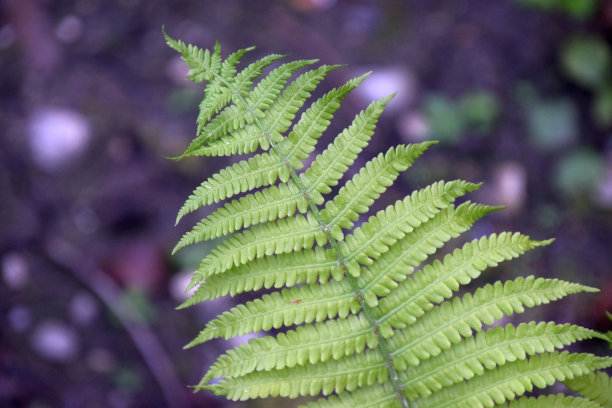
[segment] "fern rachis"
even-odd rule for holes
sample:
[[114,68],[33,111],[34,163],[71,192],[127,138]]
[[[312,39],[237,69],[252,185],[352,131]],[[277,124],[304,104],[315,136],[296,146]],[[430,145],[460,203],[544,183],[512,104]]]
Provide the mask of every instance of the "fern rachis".
[[[185,234],[174,249],[216,238],[224,239],[201,263],[190,284],[196,291],[181,307],[186,307],[222,296],[273,288],[277,290],[231,309],[207,324],[189,347],[220,337],[228,338],[272,328],[282,330],[279,334],[260,337],[226,352],[212,365],[196,389],[207,389],[234,400],[273,396],[328,396],[307,405],[311,407],[482,407],[503,406],[520,407],[559,406],[610,407],[610,401],[592,390],[590,379],[612,390],[608,376],[600,370],[612,365],[612,358],[558,351],[575,341],[606,336],[578,326],[534,322],[484,329],[503,317],[592,288],[559,280],[530,277],[489,284],[458,297],[457,292],[489,268],[551,241],[535,241],[522,234],[505,232],[477,239],[438,260],[430,260],[445,243],[467,231],[475,221],[497,208],[474,203],[455,204],[456,200],[480,186],[463,181],[438,182],[416,191],[359,223],[375,201],[432,143],[396,146],[368,161],[332,198],[326,198],[371,139],[375,125],[390,97],[370,103],[305,170],[303,161],[309,158],[345,96],[362,83],[367,73],[319,97],[294,120],[317,86],[336,65],[310,69],[316,60],[286,62],[262,77],[264,69],[283,57],[274,54],[257,60],[239,72],[236,67],[248,49],[239,50],[223,61],[218,43],[211,53],[165,36],[169,45],[181,53],[195,82],[208,81],[197,122],[197,136],[182,156],[253,155],[216,173],[198,186],[180,210],[176,220],[209,204],[226,202]],[[557,395],[527,398],[524,393],[564,381],[585,398]],[[308,71],[291,80],[302,68]]]

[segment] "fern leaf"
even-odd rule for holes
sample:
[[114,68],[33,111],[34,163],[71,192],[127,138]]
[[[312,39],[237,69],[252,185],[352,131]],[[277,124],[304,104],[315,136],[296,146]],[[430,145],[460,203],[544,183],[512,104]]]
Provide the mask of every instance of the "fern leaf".
[[444,388],[482,374],[487,370],[540,353],[553,351],[580,340],[599,337],[599,333],[577,326],[568,324],[558,325],[553,322],[545,323],[521,323],[517,328],[510,323],[504,327],[499,326],[489,330],[477,333],[475,337],[469,337],[450,349],[431,359],[424,361],[416,367],[412,367],[402,375],[406,378],[403,382],[405,394],[411,399],[428,396]]
[[331,375],[326,371],[326,364],[298,366],[282,370],[262,371],[254,372],[238,378],[231,378],[210,387],[217,395],[226,395],[228,399],[262,398],[278,396],[293,398],[304,396],[328,395],[333,392],[340,393],[345,389],[352,391],[359,387],[387,381],[387,373],[384,367],[380,367],[379,357],[375,354],[361,354],[359,361],[361,365],[356,373],[354,361],[348,360],[333,360],[335,372]]
[[402,406],[396,392],[389,386],[379,384],[377,385],[361,388],[351,393],[343,393],[314,401],[306,405],[300,406],[300,408],[344,408],[348,407],[355,408],[402,408]]
[[[229,94],[236,105],[231,109],[226,110],[215,120],[217,124],[213,127],[209,126],[201,128],[198,132],[200,136],[194,140],[184,155],[189,156],[218,156],[249,153],[255,151],[258,142],[262,137],[257,127],[252,121],[253,116],[262,117],[264,112],[277,100],[282,90],[291,76],[300,69],[317,62],[317,60],[300,60],[284,64],[272,71],[243,99],[239,89],[234,90]],[[250,123],[250,128],[242,128],[246,123]],[[217,138],[226,134],[222,141]],[[239,95],[237,102],[235,93]]]
[[[469,338],[448,352],[424,363],[404,374],[402,383],[404,393],[412,400],[428,396],[441,389],[475,377],[506,363],[524,359],[537,353],[550,352],[576,341],[599,336],[594,332],[577,326],[530,322],[516,327],[509,325],[478,333],[477,338]],[[253,398],[276,383],[281,383],[285,393],[258,395],[262,397],[279,395],[294,398],[298,396],[322,394],[327,395],[332,392],[340,393],[388,381],[388,372],[384,358],[377,350],[368,350],[364,353],[336,360],[330,360],[315,366],[307,364],[303,366],[298,365],[280,370],[253,373],[231,380],[224,384],[222,394],[230,396],[239,394],[238,388],[248,389],[248,395]]]
[[605,408],[600,405],[587,399],[568,396],[561,394],[554,394],[552,395],[544,395],[537,397],[522,397],[509,403],[501,405],[496,405],[497,407],[514,408],[548,408],[552,407],[557,408]]
[[291,167],[298,170],[303,167],[301,161],[307,158],[312,152],[317,141],[329,126],[335,112],[340,106],[341,101],[346,97],[346,95],[361,84],[370,73],[367,73],[359,77],[351,79],[344,86],[332,90],[312,104],[302,115],[300,119],[284,142],[285,146],[282,147],[290,161]]
[[[213,116],[230,103],[232,99],[232,90],[223,83],[233,83],[236,72],[236,66],[240,61],[242,57],[245,53],[254,49],[254,47],[247,48],[238,50],[230,55],[222,63],[220,70],[220,75],[206,85],[204,97],[199,106],[199,111],[196,123],[198,124],[197,134],[199,135],[204,124],[211,120]],[[244,83],[240,86],[241,91],[246,91]],[[250,88],[251,83],[247,83],[247,88]]]
[[321,204],[323,199],[320,195],[331,192],[331,186],[335,186],[343,175],[353,163],[359,153],[368,143],[374,132],[375,126],[386,105],[392,97],[386,97],[373,102],[356,116],[349,127],[342,131],[328,147],[324,152],[318,155],[310,167],[300,177],[302,183],[306,186],[307,192],[315,204]]
[[496,404],[501,404],[523,394],[527,391],[532,391],[534,387],[541,388],[552,385],[556,381],[570,380],[577,376],[583,375],[595,370],[612,366],[612,359],[598,357],[588,354],[574,354],[553,352],[548,354],[537,355],[525,360],[521,360],[501,366],[469,381],[444,389],[428,398],[419,401],[419,406],[423,408],[438,408],[467,406],[477,408],[492,407]]
[[390,148],[385,154],[382,153],[367,163],[339,192],[335,198],[327,203],[322,215],[327,221],[334,236],[334,230],[338,231],[335,237],[338,241],[344,239],[340,229],[352,229],[360,214],[366,213],[375,200],[391,185],[400,173],[412,165],[413,161],[423,153],[432,143],[428,142],[408,146],[402,145]]
[[308,212],[306,217],[299,215],[291,218],[277,220],[279,221],[259,225],[229,238],[211,252],[202,262],[195,275],[204,277],[224,272],[234,266],[239,266],[255,259],[276,254],[281,254],[303,249],[312,248],[316,240],[319,247],[326,244],[326,236],[322,233],[321,228],[315,219]]
[[183,236],[173,250],[173,253],[188,245],[205,241],[227,235],[250,226],[294,215],[296,210],[304,213],[308,208],[302,194],[294,184],[282,183],[253,193],[232,201],[226,204],[201,221],[191,230]]
[[214,338],[222,337],[229,338],[263,330],[278,329],[284,326],[298,325],[304,323],[318,322],[335,317],[345,318],[350,313],[357,313],[361,307],[350,290],[350,285],[346,282],[333,282],[325,285],[301,286],[265,295],[261,298],[233,308],[208,323],[205,328],[194,341],[190,342],[186,347],[191,347]]
[[529,250],[542,245],[546,245],[550,241],[532,241],[529,237],[516,233],[501,233],[492,235],[471,241],[444,258],[443,263],[437,260],[414,275],[412,279],[405,280],[401,285],[388,296],[381,300],[380,305],[381,314],[385,316],[381,319],[381,333],[389,333],[391,327],[398,328],[403,328],[414,322],[435,304],[439,303],[449,298],[459,289],[460,285],[466,285],[481,274],[487,267],[495,267],[501,262],[515,258]]
[[364,265],[370,265],[394,244],[420,225],[436,215],[441,210],[447,207],[458,197],[478,188],[480,185],[459,180],[451,182],[437,182],[423,189],[416,191],[412,194],[379,212],[360,227],[355,229],[352,234],[347,236],[345,241],[340,244],[344,253],[348,253],[347,260],[347,271],[354,276],[359,276],[360,270],[358,263]]
[[413,272],[415,268],[423,262],[446,242],[466,231],[479,219],[489,213],[500,208],[472,203],[468,201],[456,208],[452,205],[443,210],[430,220],[419,226],[410,234],[396,243],[372,265],[363,269],[364,273],[359,277],[359,285],[362,289],[364,299],[370,307],[378,306],[378,297],[387,296],[403,281]]
[[309,71],[303,74],[290,84],[279,98],[278,102],[271,107],[269,112],[261,121],[261,129],[266,137],[261,139],[261,143],[263,150],[268,148],[267,140],[271,140],[274,142],[279,143],[283,141],[282,133],[288,130],[296,114],[306,100],[310,97],[311,93],[317,86],[327,75],[331,71],[338,68],[338,65],[329,66],[324,65],[315,70]]
[[422,361],[432,357],[458,343],[464,338],[472,335],[472,330],[480,331],[483,325],[490,325],[505,315],[509,316],[515,313],[522,313],[525,309],[557,300],[569,294],[594,290],[588,287],[554,279],[547,279],[530,277],[503,282],[498,281],[492,285],[488,284],[476,290],[473,296],[469,293],[460,298],[456,297],[432,309],[411,326],[401,331],[396,331],[390,340],[395,365],[398,370],[404,370],[409,365],[417,365]]
[[221,64],[220,47],[218,41],[215,45],[212,55],[209,50],[203,50],[191,44],[186,44],[182,41],[172,39],[169,35],[164,32],[167,44],[172,48],[182,54],[182,58],[190,68],[189,75],[193,81],[200,82],[213,79],[219,73]]
[[[219,44],[206,51],[166,36],[166,42],[183,56],[194,82],[207,82],[197,121],[197,135],[182,156],[228,156],[265,151],[223,169],[196,188],[179,211],[177,219],[206,205],[223,202],[180,239],[174,251],[190,244],[220,238],[220,244],[203,259],[189,287],[199,286],[181,308],[219,297],[264,289],[277,289],[236,306],[211,320],[186,348],[217,338],[229,338],[263,330],[287,330],[278,334],[255,338],[219,356],[196,387],[236,400],[270,397],[328,396],[308,404],[308,408],[356,407],[508,407],[573,406],[589,408],[610,407],[611,379],[604,373],[593,373],[612,365],[612,359],[557,351],[579,340],[594,338],[610,341],[609,337],[578,326],[534,322],[484,329],[499,319],[561,298],[571,293],[595,291],[585,286],[553,279],[522,278],[486,285],[460,297],[457,290],[480,276],[484,270],[552,241],[534,241],[522,234],[500,233],[471,241],[440,260],[427,261],[449,241],[465,232],[481,217],[498,208],[468,202],[455,206],[455,200],[480,186],[463,181],[438,182],[415,192],[380,211],[356,228],[359,218],[431,143],[396,146],[370,160],[329,201],[324,196],[330,193],[372,138],[377,121],[392,96],[372,102],[300,173],[347,94],[360,85],[368,74],[353,79],[315,99],[296,121],[296,115],[334,66],[324,65],[292,77],[316,60],[294,61],[279,65],[263,76],[264,69],[284,56],[268,55],[237,71],[237,65],[249,48],[238,50],[223,61]],[[536,387],[542,388],[561,380],[586,398],[555,395],[530,398],[520,396]]]
[[[242,130],[246,131],[248,136],[255,133],[255,137],[261,138],[261,134],[258,134],[258,127],[253,123],[256,117],[263,117],[263,112],[269,109],[271,104],[278,99],[279,94],[291,76],[300,69],[317,61],[315,60],[302,60],[284,64],[274,70],[264,78],[245,99],[239,89],[228,82],[234,104],[226,108],[210,122],[206,125],[198,129],[198,136],[192,142],[183,156],[201,156],[224,155],[223,146],[228,145],[228,153],[236,148],[236,138],[235,134]],[[252,125],[247,131],[243,128],[248,124]],[[224,140],[218,141],[220,137],[225,135]],[[243,139],[238,139],[239,143]],[[204,145],[208,143],[208,147]]]
[[274,184],[281,175],[281,170],[283,167],[282,160],[273,152],[259,154],[245,161],[241,161],[233,165],[226,167],[214,175],[197,187],[179,211],[176,222],[178,223],[183,216],[204,206],[265,185]]
[[184,308],[206,300],[210,300],[229,294],[233,296],[240,293],[253,290],[276,288],[304,283],[313,284],[317,282],[324,283],[328,281],[330,276],[338,269],[337,258],[333,250],[325,250],[320,247],[316,247],[312,250],[299,251],[272,257],[266,257],[257,259],[250,263],[233,268],[226,272],[208,277],[205,282],[201,284],[192,296],[178,308]]
[[589,399],[601,405],[602,408],[612,408],[612,378],[604,372],[597,372],[575,377],[575,378],[564,381],[565,385],[572,390]]
[[280,334],[276,337],[269,336],[253,339],[247,344],[236,347],[218,358],[216,362],[211,366],[199,385],[203,385],[215,378],[229,378],[242,376],[254,371],[268,371],[274,369],[278,370],[299,365],[312,364],[338,358],[364,351],[366,345],[374,348],[379,340],[370,327],[366,318],[360,315],[356,316],[350,315],[346,319],[338,320],[329,320],[323,323],[300,326],[296,329]]

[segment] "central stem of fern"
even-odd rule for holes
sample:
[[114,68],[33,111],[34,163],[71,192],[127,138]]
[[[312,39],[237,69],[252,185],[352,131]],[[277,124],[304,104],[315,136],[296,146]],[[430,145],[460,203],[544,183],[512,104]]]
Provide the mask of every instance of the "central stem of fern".
[[[346,260],[337,241],[331,234],[329,230],[329,226],[323,218],[317,206],[310,197],[307,189],[302,182],[296,172],[289,164],[288,158],[281,150],[265,130],[259,118],[255,115],[255,111],[247,102],[240,92],[230,83],[220,76],[216,76],[238,97],[252,117],[254,122],[264,136],[266,136],[271,147],[287,166],[292,180],[299,189],[307,203],[309,208],[325,234],[330,245],[335,251],[339,267],[346,271]],[[387,368],[390,380],[396,396],[400,402],[402,408],[411,408],[411,404],[402,392],[402,388],[397,371],[393,364],[393,359],[386,340],[383,336],[378,336],[378,348],[382,355]],[[360,288],[356,278],[349,274],[345,274],[345,278],[349,283],[360,306],[373,331],[378,335],[379,322],[375,317],[372,308],[365,302],[361,288]]]

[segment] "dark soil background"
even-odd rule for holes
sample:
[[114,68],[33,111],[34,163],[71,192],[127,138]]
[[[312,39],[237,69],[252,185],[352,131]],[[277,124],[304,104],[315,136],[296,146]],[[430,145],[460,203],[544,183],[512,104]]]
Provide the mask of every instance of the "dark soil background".
[[[325,64],[349,64],[331,74],[320,89],[337,86],[352,76],[373,69],[374,75],[346,101],[320,148],[373,99],[398,91],[361,162],[390,145],[434,138],[442,142],[429,150],[382,200],[385,204],[437,179],[461,178],[486,184],[469,198],[508,208],[481,221],[463,240],[505,230],[520,231],[537,238],[557,237],[556,243],[487,272],[479,283],[530,274],[578,281],[601,289],[600,293],[577,295],[510,320],[536,319],[572,322],[604,332],[612,328],[603,311],[612,309],[612,92],[610,46],[612,35],[612,1],[589,1],[584,11],[534,5],[538,0],[410,0],[164,1],[126,0],[2,0],[0,8],[0,407],[253,407],[294,406],[284,399],[228,404],[205,392],[192,394],[185,385],[197,383],[205,369],[228,344],[216,341],[184,352],[181,348],[215,315],[233,306],[230,298],[177,312],[189,274],[209,248],[188,248],[171,258],[170,250],[185,231],[209,210],[205,209],[174,227],[175,214],[188,195],[204,178],[227,162],[192,159],[176,162],[164,158],[179,154],[194,136],[197,107],[204,88],[185,80],[186,67],[162,39],[162,24],[172,36],[209,48],[218,38],[226,55],[237,48],[257,45],[245,62],[270,53],[288,53],[293,58],[318,58]],[[610,353],[600,342],[586,342],[579,346],[594,353]]]

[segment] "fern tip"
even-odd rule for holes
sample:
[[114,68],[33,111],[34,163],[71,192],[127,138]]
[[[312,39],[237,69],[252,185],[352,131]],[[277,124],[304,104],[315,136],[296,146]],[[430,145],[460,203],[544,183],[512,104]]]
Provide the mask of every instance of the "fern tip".
[[534,246],[538,247],[541,246],[547,246],[554,242],[556,240],[555,238],[551,238],[546,240],[536,241],[533,242]]

